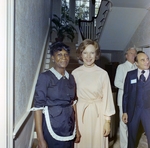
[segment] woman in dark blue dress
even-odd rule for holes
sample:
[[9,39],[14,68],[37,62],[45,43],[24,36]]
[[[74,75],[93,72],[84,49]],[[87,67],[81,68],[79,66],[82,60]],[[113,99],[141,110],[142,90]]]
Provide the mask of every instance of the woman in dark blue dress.
[[[38,143],[38,148],[73,148],[73,145],[76,132],[76,127],[78,130],[78,127],[75,123],[75,112],[73,108],[75,93],[75,82],[73,76],[66,71],[65,69],[69,62],[69,54],[70,50],[69,47],[61,42],[56,42],[51,45],[51,52],[52,60],[54,61],[55,65],[54,67],[49,70],[45,72],[40,74],[37,83],[36,87],[34,103],[35,117],[35,123],[37,135]],[[77,137],[78,137],[79,133],[77,129]],[[77,138],[77,139],[77,143],[79,139]]]

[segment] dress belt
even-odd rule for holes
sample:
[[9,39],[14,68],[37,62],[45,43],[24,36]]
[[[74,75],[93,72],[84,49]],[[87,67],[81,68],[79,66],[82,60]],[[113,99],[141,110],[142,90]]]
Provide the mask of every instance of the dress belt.
[[[83,108],[82,112],[83,110],[82,117],[82,121],[84,124],[84,115],[86,110],[89,106],[89,105],[93,104],[95,106],[95,110],[98,118],[99,116],[97,104],[97,102],[101,102],[101,99],[91,100],[83,100],[82,98],[82,102],[86,102],[85,103],[83,107]],[[80,101],[81,101],[81,100],[80,99]]]

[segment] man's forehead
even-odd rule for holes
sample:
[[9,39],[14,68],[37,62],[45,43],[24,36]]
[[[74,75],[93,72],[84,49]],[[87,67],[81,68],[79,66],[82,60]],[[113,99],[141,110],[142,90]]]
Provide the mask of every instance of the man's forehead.
[[129,53],[138,52],[136,50],[131,48],[131,49],[128,50]]
[[141,59],[150,58],[144,53],[139,53],[137,56],[137,58]]

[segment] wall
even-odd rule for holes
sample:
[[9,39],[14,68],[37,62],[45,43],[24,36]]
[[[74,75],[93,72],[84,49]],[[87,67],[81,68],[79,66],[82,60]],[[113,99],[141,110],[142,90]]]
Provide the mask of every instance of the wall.
[[[34,78],[36,72],[44,42],[49,26],[50,10],[51,6],[51,0],[35,0],[26,0],[24,1],[20,0],[16,0],[15,3],[15,84],[14,117],[14,125],[16,125],[24,114],[26,112],[32,87]],[[31,132],[28,132],[32,125],[30,124],[32,119],[28,119],[29,123],[28,121],[25,126],[26,130],[22,129],[22,131],[19,131],[20,133],[15,140],[15,146],[13,147],[20,148],[19,143],[23,142],[22,139],[26,137],[30,137]],[[28,143],[22,143],[21,148],[27,148]],[[26,142],[28,141],[23,141]]]
[[[7,146],[7,139],[9,139],[9,135],[7,133],[7,114],[7,99],[9,99],[9,95],[8,97],[7,94],[9,91],[7,91],[8,87],[7,86],[7,63],[9,63],[7,59],[8,54],[9,55],[7,51],[8,51],[7,44],[8,41],[7,34],[11,35],[8,32],[8,26],[9,26],[7,21],[9,20],[9,16],[8,18],[9,13],[7,11],[8,8],[7,1],[0,1],[0,11],[1,9],[0,18],[0,50],[0,61],[1,59],[0,66],[1,71],[0,74],[0,93],[0,112],[2,113],[0,119],[0,146],[4,148],[8,147]],[[9,52],[11,50],[10,48]]]
[[[141,50],[140,46],[141,47],[145,47],[144,46],[150,45],[150,24],[149,26],[150,22],[150,11],[149,11],[144,18],[135,32],[130,41],[126,47],[125,50],[129,48],[130,47],[138,47],[137,50]],[[126,51],[114,51],[114,52],[112,51],[108,52],[110,51],[105,51],[105,52],[110,53],[111,53],[111,62],[116,62],[123,63],[125,60],[124,52]],[[104,52],[104,50],[102,51]]]
[[55,14],[60,17],[61,15],[61,0],[53,0],[53,5],[52,10],[53,14]]
[[112,7],[112,8],[107,18],[107,20],[103,29],[101,36],[100,42],[99,42],[101,46],[104,50],[124,50],[126,46],[137,29],[140,24],[147,13],[147,10],[139,8],[135,8],[119,7]]
[[34,114],[30,114],[30,115],[25,122],[25,123],[22,127],[20,131],[22,132],[17,134],[19,135],[15,140],[15,144],[13,148],[31,148],[30,143],[31,138],[30,134],[33,129],[33,125],[32,127],[33,123],[33,120]]
[[106,50],[101,50],[101,55],[99,60],[97,61],[96,62],[97,65],[104,69],[105,69],[105,65],[109,64],[113,62],[117,62],[122,63],[125,61],[125,56],[123,51],[115,51],[111,50],[113,51],[109,50],[105,51]]
[[150,48],[143,48],[143,50],[150,58]]
[[131,39],[127,46],[127,48],[131,46],[141,47],[142,45],[142,47],[145,46],[150,45],[150,24],[149,26],[150,22],[150,11],[148,11],[148,12],[144,18],[134,34]]

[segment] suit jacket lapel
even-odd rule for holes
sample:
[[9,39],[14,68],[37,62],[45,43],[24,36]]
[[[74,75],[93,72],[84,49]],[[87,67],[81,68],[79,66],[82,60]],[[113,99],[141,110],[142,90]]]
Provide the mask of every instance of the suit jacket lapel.
[[150,79],[150,68],[149,70],[149,74],[147,80]]

